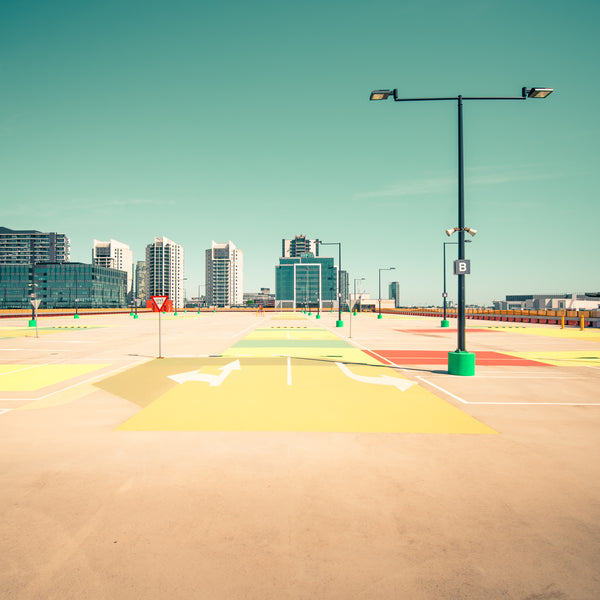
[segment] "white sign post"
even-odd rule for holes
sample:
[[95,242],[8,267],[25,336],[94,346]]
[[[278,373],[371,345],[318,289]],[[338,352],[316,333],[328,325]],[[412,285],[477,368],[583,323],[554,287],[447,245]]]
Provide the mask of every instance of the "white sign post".
[[152,296],[151,299],[157,309],[159,313],[159,354],[158,358],[162,358],[162,350],[161,339],[162,335],[161,328],[161,316],[162,310],[168,297],[167,295],[163,296]]
[[[38,331],[37,314],[37,310],[42,299],[38,299],[34,297],[30,300],[34,310],[34,318],[36,329],[36,338],[39,338]],[[32,296],[34,296],[33,293]]]

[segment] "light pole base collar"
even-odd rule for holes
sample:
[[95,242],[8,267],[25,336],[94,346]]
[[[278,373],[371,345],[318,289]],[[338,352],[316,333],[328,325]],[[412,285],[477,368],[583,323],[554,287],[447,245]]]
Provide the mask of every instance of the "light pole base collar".
[[463,351],[448,352],[448,370],[449,374],[461,376],[475,376],[475,353]]
[[74,317],[74,319],[78,319],[80,318],[78,314],[75,314]]
[[442,320],[441,323],[441,327],[444,328],[448,328],[449,326],[449,321],[447,320]]
[[36,327],[37,323],[35,319],[30,319],[29,322],[28,326],[31,327]]
[[380,319],[382,319],[382,315],[383,314],[379,313],[377,318]]
[[336,323],[336,327],[343,327],[344,325],[343,321],[341,320],[337,320]]

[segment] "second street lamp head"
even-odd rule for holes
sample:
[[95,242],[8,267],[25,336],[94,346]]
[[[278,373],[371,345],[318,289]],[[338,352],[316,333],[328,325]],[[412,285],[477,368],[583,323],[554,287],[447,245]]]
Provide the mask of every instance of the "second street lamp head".
[[371,92],[370,96],[370,100],[385,100],[394,92],[391,90],[375,90]]
[[475,229],[469,228],[465,228],[465,231],[469,233],[471,236],[475,236],[477,234],[477,230]]
[[523,97],[534,98],[545,98],[555,90],[553,88],[535,87],[530,88],[522,87],[522,93]]

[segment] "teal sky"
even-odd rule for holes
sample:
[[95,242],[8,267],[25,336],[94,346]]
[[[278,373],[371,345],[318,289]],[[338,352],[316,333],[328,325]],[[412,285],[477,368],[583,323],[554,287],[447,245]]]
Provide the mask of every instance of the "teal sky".
[[[397,0],[242,1],[0,0],[0,196],[3,227],[65,232],[72,240],[72,260],[90,262],[93,239],[116,239],[132,246],[135,260],[143,260],[145,245],[162,234],[184,246],[188,295],[196,295],[198,284],[204,283],[204,252],[211,242],[233,241],[244,253],[245,292],[274,286],[274,269],[281,251],[281,239],[301,234],[343,244],[342,266],[353,278],[366,277],[365,289],[377,298],[378,267],[396,266],[382,281],[400,280],[402,304],[440,304],[444,230],[457,225],[457,123],[455,102],[415,103],[368,102],[371,89],[398,87],[401,97],[519,95],[523,86],[548,86],[557,91],[545,100],[465,103],[466,224],[479,232],[467,249],[472,271],[467,280],[467,303],[487,304],[510,293],[600,292],[598,257],[600,97],[598,24],[600,9],[598,0],[477,0],[404,2]],[[449,246],[448,263],[449,299],[456,300],[456,282],[450,268],[456,247]]]

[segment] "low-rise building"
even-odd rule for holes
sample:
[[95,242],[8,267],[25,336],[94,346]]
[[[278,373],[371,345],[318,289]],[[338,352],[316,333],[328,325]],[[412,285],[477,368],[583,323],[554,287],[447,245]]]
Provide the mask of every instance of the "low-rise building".
[[122,308],[127,306],[127,276],[124,271],[83,263],[71,262],[69,263],[40,263],[33,265],[0,265],[0,307],[8,309],[30,309],[33,296],[40,301],[39,308],[55,309],[82,308]]

